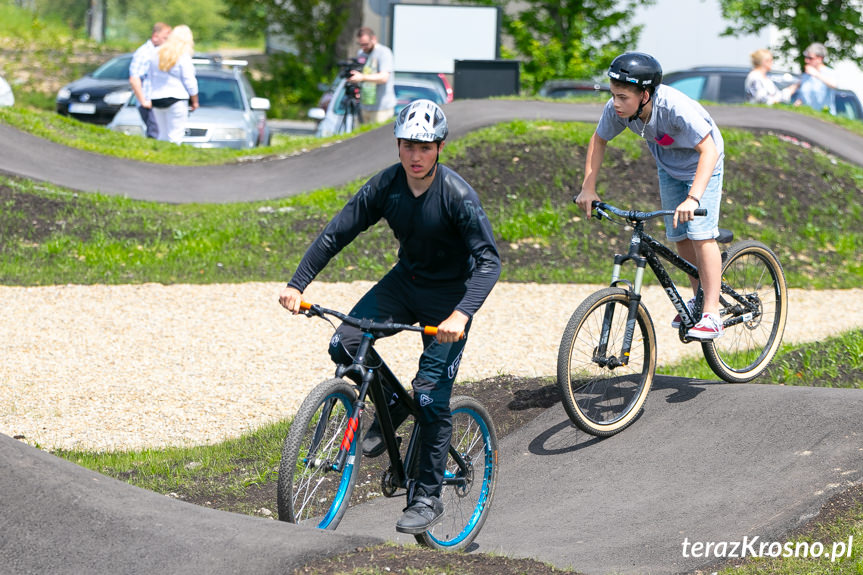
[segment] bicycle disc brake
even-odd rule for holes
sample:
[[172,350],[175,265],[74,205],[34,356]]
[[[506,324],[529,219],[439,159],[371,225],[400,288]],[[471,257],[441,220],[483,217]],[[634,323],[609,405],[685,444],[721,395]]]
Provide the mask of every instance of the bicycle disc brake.
[[468,455],[464,455],[464,460],[465,465],[464,474],[464,482],[454,486],[454,490],[458,497],[462,498],[466,496],[470,493],[472,484],[474,479],[474,466],[472,462],[472,458]]

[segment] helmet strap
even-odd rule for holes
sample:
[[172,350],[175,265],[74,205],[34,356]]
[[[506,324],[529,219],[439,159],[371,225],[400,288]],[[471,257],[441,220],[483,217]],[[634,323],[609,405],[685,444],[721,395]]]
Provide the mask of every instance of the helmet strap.
[[439,163],[439,157],[441,145],[440,142],[436,142],[437,144],[437,149],[436,160],[429,172],[422,179],[430,178],[434,174],[437,167]]
[[648,100],[640,102],[639,106],[635,114],[629,117],[629,121],[633,121],[641,115],[646,104],[649,103],[652,98],[651,92],[646,89],[642,91],[648,93]]

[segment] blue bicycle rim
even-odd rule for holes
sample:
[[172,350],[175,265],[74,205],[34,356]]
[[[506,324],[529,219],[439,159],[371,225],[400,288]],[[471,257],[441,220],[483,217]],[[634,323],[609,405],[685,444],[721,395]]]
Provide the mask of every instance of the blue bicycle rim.
[[[480,496],[475,506],[472,514],[465,527],[457,536],[452,539],[444,541],[435,537],[430,533],[427,534],[438,544],[444,547],[450,547],[458,545],[462,541],[472,532],[480,518],[486,506],[488,497],[489,485],[494,464],[492,451],[489,448],[491,440],[488,428],[482,418],[473,410],[466,408],[461,408],[453,412],[453,415],[460,412],[470,413],[474,422],[478,424],[484,439],[483,447],[485,460],[484,463],[484,473]],[[447,471],[445,474],[445,479],[451,479],[455,477],[451,472]]]
[[[353,441],[346,462],[344,469],[342,471],[340,485],[327,514],[317,526],[319,529],[326,529],[334,519],[343,504],[348,504],[345,500],[346,495],[353,472],[354,465],[357,446],[358,441]],[[337,398],[346,408],[348,417],[352,416],[353,407],[350,401],[341,394],[337,394]],[[325,397],[322,403],[326,402],[332,395]]]

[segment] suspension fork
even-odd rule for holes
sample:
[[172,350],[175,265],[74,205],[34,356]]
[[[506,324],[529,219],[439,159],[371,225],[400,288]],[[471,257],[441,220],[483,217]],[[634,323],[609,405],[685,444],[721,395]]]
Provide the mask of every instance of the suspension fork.
[[[599,344],[595,359],[599,360],[601,366],[611,369],[627,365],[629,360],[641,296],[640,292],[642,287],[644,273],[647,262],[646,258],[640,256],[640,238],[634,233],[629,253],[625,255],[615,254],[611,283],[613,287],[623,283],[629,286],[628,297],[627,319],[623,342],[620,352],[620,357],[612,356],[606,358],[612,323],[615,310],[615,305],[606,305]],[[620,273],[622,264],[631,259],[636,265],[634,283],[630,284],[627,280],[620,280]]]
[[355,355],[353,363],[349,366],[338,366],[336,373],[337,378],[352,373],[358,375],[361,381],[357,399],[354,403],[353,412],[348,421],[338,454],[332,466],[334,471],[341,472],[347,461],[359,427],[366,404],[365,399],[372,381],[375,376],[375,371],[365,366],[366,357],[374,341],[374,337],[371,333],[365,332]]

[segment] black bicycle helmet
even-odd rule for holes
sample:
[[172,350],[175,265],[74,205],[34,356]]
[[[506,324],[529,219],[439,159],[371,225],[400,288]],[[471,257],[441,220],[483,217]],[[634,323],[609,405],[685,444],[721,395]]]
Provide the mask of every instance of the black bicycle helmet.
[[642,88],[654,88],[662,82],[662,70],[658,61],[653,57],[647,54],[638,52],[627,52],[615,58],[610,65],[608,72],[609,77],[619,81],[636,85]]

